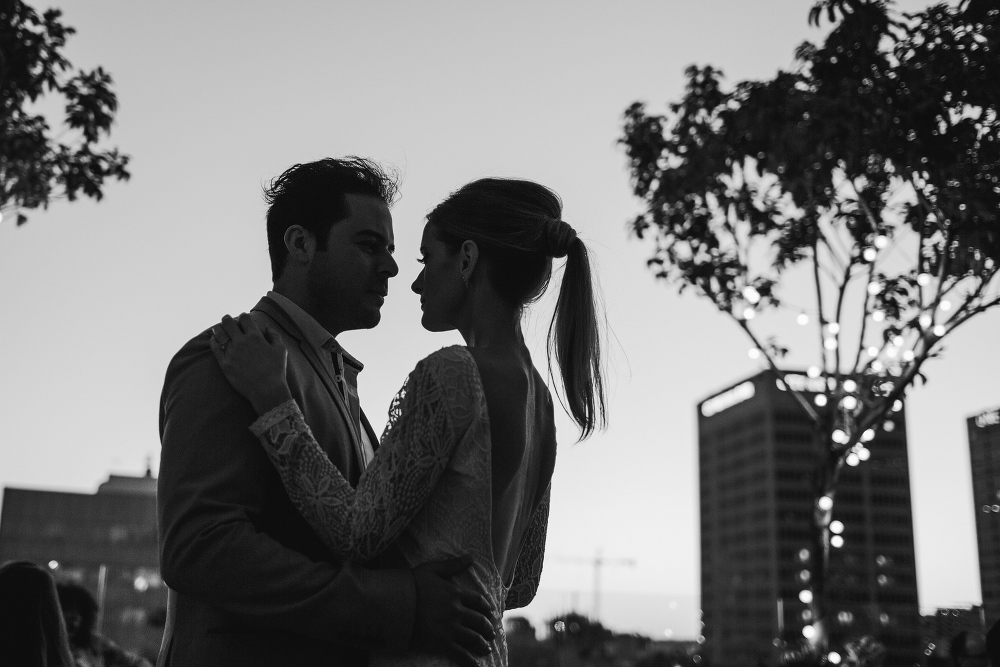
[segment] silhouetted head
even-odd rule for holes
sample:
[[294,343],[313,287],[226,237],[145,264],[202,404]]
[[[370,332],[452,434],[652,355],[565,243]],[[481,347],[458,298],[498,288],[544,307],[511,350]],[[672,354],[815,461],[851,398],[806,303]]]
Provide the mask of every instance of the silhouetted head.
[[59,600],[71,644],[78,646],[88,646],[93,635],[98,611],[98,605],[94,597],[88,589],[78,582],[67,580],[59,580],[56,585]]
[[48,571],[33,563],[21,561],[6,564],[0,568],[0,659],[5,664],[17,665],[25,667],[73,667],[66,630],[61,613],[54,580]]
[[569,224],[562,220],[562,202],[549,188],[527,180],[488,178],[471,182],[449,196],[428,214],[422,244],[424,268],[411,288],[421,296],[424,327],[435,332],[459,327],[465,306],[463,294],[470,284],[486,280],[502,306],[518,318],[526,306],[541,297],[550,281],[553,258],[567,257],[561,288],[549,332],[549,353],[556,358],[562,378],[568,410],[586,438],[604,419],[605,408],[596,304],[587,247]]
[[269,206],[267,216],[268,240],[275,290],[289,297],[335,335],[345,330],[374,327],[380,320],[380,310],[388,291],[388,280],[399,272],[393,256],[394,240],[390,207],[398,193],[396,183],[375,163],[362,158],[350,157],[342,159],[327,158],[316,162],[295,165],[276,178],[264,194]]

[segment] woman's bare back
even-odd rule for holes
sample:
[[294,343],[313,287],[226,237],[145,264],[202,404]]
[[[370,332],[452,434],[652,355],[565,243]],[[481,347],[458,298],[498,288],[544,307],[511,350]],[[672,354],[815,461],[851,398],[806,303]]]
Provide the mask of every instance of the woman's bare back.
[[492,545],[496,566],[504,581],[509,583],[525,530],[549,483],[554,468],[556,444],[552,401],[546,386],[532,364],[526,348],[517,353],[489,348],[468,348],[477,365],[486,400],[490,420],[492,499]]

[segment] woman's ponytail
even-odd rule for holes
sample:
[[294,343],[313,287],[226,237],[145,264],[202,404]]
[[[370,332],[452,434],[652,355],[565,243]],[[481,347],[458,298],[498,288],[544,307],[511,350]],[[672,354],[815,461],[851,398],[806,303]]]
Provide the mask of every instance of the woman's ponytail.
[[557,302],[548,333],[549,365],[554,355],[562,378],[568,410],[581,429],[581,439],[587,438],[595,429],[606,425],[606,409],[601,362],[600,339],[596,300],[588,251],[584,242],[574,234],[567,247],[567,258]]

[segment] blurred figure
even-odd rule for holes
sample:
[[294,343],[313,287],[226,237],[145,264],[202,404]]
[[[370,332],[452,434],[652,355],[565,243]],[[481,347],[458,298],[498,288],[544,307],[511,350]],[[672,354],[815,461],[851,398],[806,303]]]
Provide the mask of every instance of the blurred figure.
[[20,561],[6,564],[0,568],[0,664],[22,667],[74,667],[67,636],[67,631],[62,618],[54,580],[47,570],[33,563]]
[[75,667],[152,667],[148,661],[136,654],[120,647],[112,641],[95,632],[95,624],[99,607],[94,597],[86,587],[74,581],[57,582],[58,596],[69,638],[70,647],[75,663]]
[[991,667],[1000,667],[1000,621],[997,621],[990,629],[987,633],[985,642],[986,654],[989,660]]

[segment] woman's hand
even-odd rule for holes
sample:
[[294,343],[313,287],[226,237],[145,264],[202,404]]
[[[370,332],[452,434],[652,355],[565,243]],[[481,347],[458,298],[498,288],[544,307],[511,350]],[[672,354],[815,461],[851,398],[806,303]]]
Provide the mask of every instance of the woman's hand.
[[287,351],[279,339],[266,327],[262,331],[247,313],[243,313],[236,320],[227,315],[213,329],[210,346],[225,376],[236,390],[250,401],[260,416],[292,398],[286,379]]

